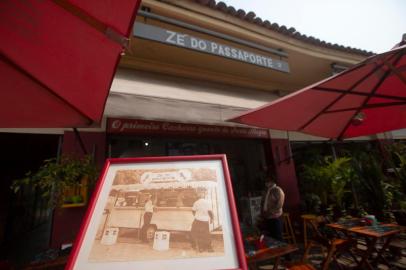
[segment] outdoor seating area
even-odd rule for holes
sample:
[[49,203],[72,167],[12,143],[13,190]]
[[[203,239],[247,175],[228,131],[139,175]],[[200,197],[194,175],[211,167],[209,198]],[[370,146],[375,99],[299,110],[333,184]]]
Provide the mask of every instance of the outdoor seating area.
[[[399,249],[399,254],[395,254],[391,248],[391,244],[395,242],[398,247],[401,243],[406,244],[402,233],[406,232],[406,227],[400,225],[396,223],[384,223],[368,224],[368,218],[358,218],[352,217],[342,218],[336,222],[326,223],[325,217],[321,216],[314,216],[314,219],[307,221],[311,227],[307,227],[307,246],[301,241],[296,244],[278,241],[268,237],[252,236],[252,231],[250,236],[244,237],[247,262],[250,269],[291,269],[295,270],[306,269],[320,269],[324,270],[331,269],[406,269],[406,261]],[[308,215],[304,217],[308,220]]]
[[[278,241],[269,237],[261,237],[260,232],[255,227],[243,228],[242,232],[247,265],[250,270],[263,269],[312,270],[319,269],[323,270],[338,269],[406,269],[406,258],[401,249],[406,245],[405,233],[406,227],[395,223],[383,223],[369,224],[368,218],[358,218],[352,217],[342,218],[335,222],[328,223],[324,216],[313,216],[313,219],[309,219],[309,215],[303,215],[308,224],[305,228],[307,233],[307,246],[303,242],[304,230],[297,236],[297,243],[292,243],[289,239],[282,241]],[[50,259],[25,265],[22,269],[64,269],[68,258],[65,253]]]
[[[313,160],[306,160],[309,152],[293,148],[297,161],[303,157],[303,166],[297,169],[303,195],[302,204],[302,212],[298,219],[286,213],[293,222],[284,218],[285,223],[284,232],[285,247],[292,245],[297,249],[289,248],[289,256],[280,253],[280,247],[268,246],[267,251],[263,250],[259,252],[261,256],[247,257],[257,262],[251,264],[252,269],[261,269],[266,265],[279,265],[289,269],[299,269],[309,267],[326,270],[331,269],[406,269],[406,239],[405,235],[406,229],[404,203],[403,177],[405,168],[404,163],[406,154],[404,145],[400,143],[393,143],[383,147],[383,152],[374,151],[367,145],[355,147],[351,145],[340,144],[332,145],[335,157],[327,155],[331,149],[324,148],[312,149]],[[290,235],[294,231],[294,238]],[[267,256],[262,255],[267,252]],[[268,260],[273,257],[273,261]]]

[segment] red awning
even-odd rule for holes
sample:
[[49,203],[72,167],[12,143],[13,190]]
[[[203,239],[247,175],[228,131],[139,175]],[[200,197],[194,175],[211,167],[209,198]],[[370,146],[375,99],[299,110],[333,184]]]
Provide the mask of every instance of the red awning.
[[406,128],[406,44],[385,53],[373,56],[353,67],[339,74],[312,85],[260,108],[250,111],[232,119],[232,121],[265,128],[293,131],[297,131],[323,137],[340,139],[373,134],[398,129]]
[[0,5],[0,75],[0,128],[47,127],[85,127],[100,122],[109,90],[119,58],[131,29],[140,0],[88,0],[84,1],[72,0],[39,1],[35,0],[16,1],[12,0],[1,0]]

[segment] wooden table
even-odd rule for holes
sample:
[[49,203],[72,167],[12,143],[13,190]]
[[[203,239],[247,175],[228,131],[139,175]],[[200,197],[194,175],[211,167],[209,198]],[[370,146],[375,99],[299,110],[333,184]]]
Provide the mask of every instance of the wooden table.
[[[342,231],[346,233],[348,237],[352,237],[351,234],[361,237],[365,238],[367,247],[367,249],[362,256],[360,261],[357,261],[358,267],[360,269],[365,269],[364,265],[371,270],[376,269],[371,265],[379,262],[377,261],[382,261],[389,266],[389,264],[383,256],[383,252],[388,248],[391,241],[395,236],[404,230],[404,227],[400,226],[396,224],[381,224],[375,228],[383,227],[388,229],[384,231],[380,231],[371,226],[363,226],[349,227],[339,224],[335,223],[333,224],[327,224],[327,226],[335,230]],[[383,239],[383,245],[379,250],[376,245],[376,244],[379,239]],[[376,252],[375,258],[373,258],[373,253]]]
[[291,244],[287,244],[287,245],[280,247],[271,248],[267,248],[261,249],[256,251],[254,255],[250,256],[246,255],[247,262],[250,270],[257,270],[257,263],[263,261],[273,259],[275,259],[274,267],[273,268],[274,270],[278,269],[279,264],[280,262],[280,258],[285,255],[289,254],[298,250],[298,246]]

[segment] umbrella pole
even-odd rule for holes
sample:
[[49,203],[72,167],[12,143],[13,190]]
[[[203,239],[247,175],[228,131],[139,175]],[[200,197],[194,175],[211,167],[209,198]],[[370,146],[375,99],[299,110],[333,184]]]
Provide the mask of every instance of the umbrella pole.
[[332,143],[330,144],[333,157],[334,160],[338,159],[337,158],[336,150],[334,144],[334,142],[330,142]]
[[62,136],[64,135],[60,135],[58,139],[58,143],[56,157],[56,162],[59,163],[61,157],[62,147],[63,142],[63,138]]
[[293,155],[291,147],[290,139],[289,135],[289,131],[287,131],[287,140],[288,154],[289,162],[293,157]]

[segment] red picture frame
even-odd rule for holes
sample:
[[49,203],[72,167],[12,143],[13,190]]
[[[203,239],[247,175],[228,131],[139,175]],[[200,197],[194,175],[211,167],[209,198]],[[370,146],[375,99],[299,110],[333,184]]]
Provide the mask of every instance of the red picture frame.
[[227,161],[225,155],[197,155],[189,156],[126,158],[107,159],[91,200],[85,217],[69,258],[66,269],[181,269],[205,270],[226,269],[247,269],[244,250]]

